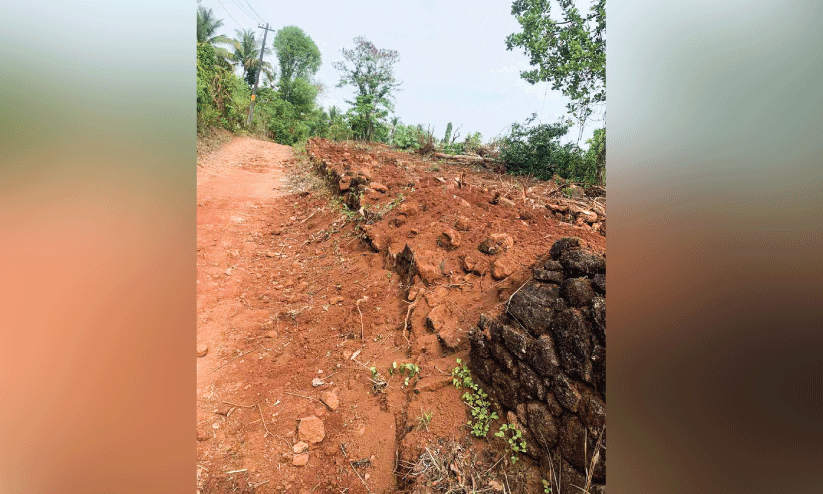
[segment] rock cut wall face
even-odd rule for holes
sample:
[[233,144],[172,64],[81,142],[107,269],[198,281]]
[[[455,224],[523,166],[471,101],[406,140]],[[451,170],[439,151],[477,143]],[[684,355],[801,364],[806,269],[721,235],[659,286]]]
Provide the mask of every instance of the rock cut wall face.
[[470,368],[487,391],[517,422],[528,444],[526,454],[540,461],[541,469],[548,474],[552,468],[561,480],[561,492],[572,492],[585,486],[587,474],[591,470],[592,482],[590,492],[605,492],[605,398],[606,394],[605,257],[587,249],[584,241],[576,237],[564,237],[553,243],[548,258],[532,266],[532,278],[513,295],[505,313],[496,319],[482,316],[470,336],[471,348]]

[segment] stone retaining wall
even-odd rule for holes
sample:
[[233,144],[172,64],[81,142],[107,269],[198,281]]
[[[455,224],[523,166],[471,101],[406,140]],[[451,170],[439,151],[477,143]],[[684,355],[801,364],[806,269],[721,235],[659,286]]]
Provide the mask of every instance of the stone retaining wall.
[[[527,455],[539,460],[546,479],[554,472],[554,478],[560,478],[560,492],[581,492],[571,486],[585,487],[587,472],[592,471],[591,493],[605,492],[605,395],[606,391],[605,326],[605,257],[588,251],[579,237],[561,238],[551,247],[548,258],[532,266],[533,277],[512,296],[505,314],[495,319],[483,316],[471,335],[470,367],[485,389],[508,413],[508,419],[517,421],[527,441]],[[592,469],[592,459],[596,450],[600,455]]]

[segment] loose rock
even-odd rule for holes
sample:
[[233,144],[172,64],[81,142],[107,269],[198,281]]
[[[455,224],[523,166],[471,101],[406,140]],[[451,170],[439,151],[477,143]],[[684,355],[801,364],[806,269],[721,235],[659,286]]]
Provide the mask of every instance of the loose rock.
[[514,272],[516,268],[516,264],[510,260],[503,258],[499,258],[493,263],[492,268],[492,275],[495,279],[499,280],[505,278],[509,276]]
[[451,316],[447,306],[444,303],[433,308],[429,313],[426,319],[426,324],[431,331],[436,332],[443,328],[450,317]]
[[453,250],[461,245],[461,236],[459,232],[451,228],[444,230],[438,240],[438,245],[443,248],[447,250]]
[[305,417],[300,420],[298,431],[300,440],[311,443],[319,443],[325,438],[325,430],[323,421],[316,417]]
[[335,390],[326,390],[321,394],[321,398],[332,411],[336,411],[339,407],[339,398]]
[[380,183],[376,182],[371,182],[369,185],[370,188],[382,194],[385,194],[388,190],[388,188],[384,185]]
[[464,216],[459,216],[457,220],[455,221],[454,228],[459,231],[468,231],[470,228],[470,221],[468,217]]

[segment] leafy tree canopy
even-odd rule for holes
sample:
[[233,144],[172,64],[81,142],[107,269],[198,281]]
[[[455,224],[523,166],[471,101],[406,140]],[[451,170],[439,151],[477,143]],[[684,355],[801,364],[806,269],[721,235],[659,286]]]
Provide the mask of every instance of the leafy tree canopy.
[[298,77],[307,79],[316,74],[321,65],[321,54],[314,41],[297,26],[286,26],[279,30],[274,39],[273,45],[279,61],[281,78],[281,83],[289,84]]
[[594,0],[590,11],[585,15],[581,13],[572,0],[556,0],[560,10],[560,19],[551,18],[552,0],[515,0],[512,5],[512,13],[522,28],[522,32],[509,35],[506,40],[507,50],[520,46],[530,58],[530,63],[535,69],[522,72],[520,76],[531,83],[550,81],[554,90],[559,90],[573,101],[567,105],[569,110],[582,126],[593,111],[593,107],[606,102],[606,39],[605,0]]
[[382,120],[393,108],[392,98],[395,91],[399,90],[400,82],[396,80],[394,73],[394,64],[400,59],[397,51],[378,48],[362,36],[354,39],[355,49],[342,49],[343,61],[334,62],[333,66],[340,72],[341,78],[336,87],[350,85],[357,89],[356,100],[347,102],[354,105],[353,130],[361,139],[372,140]]

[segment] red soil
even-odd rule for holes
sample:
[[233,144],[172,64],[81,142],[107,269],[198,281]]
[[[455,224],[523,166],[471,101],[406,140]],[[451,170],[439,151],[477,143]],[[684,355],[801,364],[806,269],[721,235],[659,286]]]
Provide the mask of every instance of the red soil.
[[[549,185],[466,169],[432,162],[380,146],[344,145],[321,140],[308,144],[309,154],[320,169],[339,167],[340,175],[363,168],[374,184],[359,200],[366,218],[358,229],[351,213],[309,174],[307,163],[294,158],[292,148],[246,138],[237,138],[198,162],[198,232],[197,275],[198,352],[208,347],[206,355],[197,359],[198,490],[205,493],[395,492],[408,486],[402,480],[403,467],[415,461],[423,446],[440,437],[466,438],[467,410],[449,376],[457,358],[467,359],[467,334],[482,312],[493,314],[503,308],[510,295],[530,277],[528,266],[544,255],[558,237],[575,235],[584,239],[593,250],[605,253],[605,237],[589,228],[560,223],[545,206]],[[322,441],[309,444],[307,465],[293,466],[300,418],[319,416],[325,427]],[[514,244],[503,253],[488,256],[477,247],[489,234],[510,234]],[[393,362],[418,364],[421,373],[404,386],[404,377],[387,372]],[[408,246],[418,264],[428,266],[423,280],[404,271],[402,251]],[[389,386],[377,393],[370,369],[374,365]],[[509,197],[516,205],[490,204],[496,190]],[[463,270],[464,257],[476,263],[475,274]],[[432,418],[426,429],[417,419],[429,411]],[[498,259],[498,278],[493,277],[489,267]],[[502,456],[492,451],[487,469]],[[483,449],[485,442],[474,440],[475,447]]]

